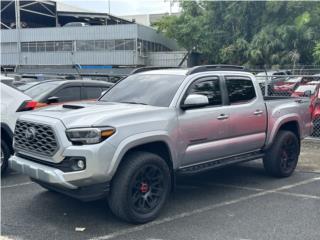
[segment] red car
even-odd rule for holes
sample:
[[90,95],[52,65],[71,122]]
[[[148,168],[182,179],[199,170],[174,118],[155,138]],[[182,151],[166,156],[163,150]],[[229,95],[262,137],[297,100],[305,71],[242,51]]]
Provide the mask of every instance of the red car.
[[307,83],[308,84],[298,86],[292,94],[291,96],[294,97],[310,97],[311,102],[310,105],[310,111],[312,114],[312,118],[314,125],[314,131],[312,135],[315,136],[319,137],[320,135],[320,81],[314,81]]
[[291,95],[295,90],[298,86],[306,84],[314,79],[311,77],[289,77],[291,78],[287,78],[286,80],[282,82],[278,82],[273,85],[273,93],[279,95]]

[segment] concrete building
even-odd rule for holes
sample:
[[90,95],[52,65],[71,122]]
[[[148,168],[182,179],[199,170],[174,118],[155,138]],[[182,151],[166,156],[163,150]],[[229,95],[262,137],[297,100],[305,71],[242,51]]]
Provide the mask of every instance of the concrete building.
[[[18,67],[19,71],[29,72],[40,66],[51,69],[72,69],[76,67],[80,69],[96,69],[93,71],[108,71],[112,68],[123,66],[157,65],[168,66],[178,65],[184,55],[184,51],[180,52],[176,42],[165,37],[152,28],[145,26],[105,13],[84,12],[81,8],[71,12],[72,8],[65,5],[57,8],[57,3],[53,1],[29,1],[27,6],[24,1],[1,1],[1,67]],[[76,27],[64,27],[64,25],[71,22],[82,22],[90,26]]]
[[[155,14],[143,14],[131,15],[127,15],[121,16],[121,18],[140,24],[147,26],[152,26],[155,22],[159,21],[162,17],[167,16],[169,16],[169,13],[157,13]],[[179,16],[180,13],[171,13],[171,15],[178,16]]]

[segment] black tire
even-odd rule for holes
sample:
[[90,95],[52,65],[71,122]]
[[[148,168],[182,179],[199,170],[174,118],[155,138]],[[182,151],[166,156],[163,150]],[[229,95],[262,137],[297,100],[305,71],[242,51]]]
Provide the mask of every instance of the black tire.
[[114,215],[125,221],[136,224],[142,224],[153,220],[158,216],[166,201],[169,195],[171,187],[171,177],[169,168],[164,159],[157,155],[146,152],[134,152],[127,155],[119,167],[114,179],[112,180],[110,194],[108,197],[109,206]]
[[266,153],[263,159],[264,167],[267,172],[271,175],[275,177],[287,177],[291,176],[295,169],[297,165],[299,157],[300,151],[300,143],[297,137],[293,132],[287,131],[279,131],[272,146]]
[[[10,150],[6,142],[2,139],[1,140],[1,152],[3,155],[3,159],[2,159],[1,160],[1,174],[4,174],[6,171],[8,167],[8,160],[11,154],[10,155]],[[2,157],[1,155],[1,159]]]

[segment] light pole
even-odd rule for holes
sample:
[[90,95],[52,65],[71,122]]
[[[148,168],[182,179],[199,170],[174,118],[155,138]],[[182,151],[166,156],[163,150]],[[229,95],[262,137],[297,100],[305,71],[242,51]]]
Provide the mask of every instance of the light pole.
[[20,10],[20,2],[19,0],[15,0],[15,15],[17,35],[17,41],[18,57],[18,66],[22,65],[21,64],[21,33],[20,31],[21,27]]

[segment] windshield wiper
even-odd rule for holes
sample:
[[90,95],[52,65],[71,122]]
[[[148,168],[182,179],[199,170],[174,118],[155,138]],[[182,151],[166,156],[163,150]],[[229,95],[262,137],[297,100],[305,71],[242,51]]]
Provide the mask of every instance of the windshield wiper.
[[125,102],[121,102],[119,103],[133,104],[147,105],[149,104],[139,102],[129,101],[123,101]]

